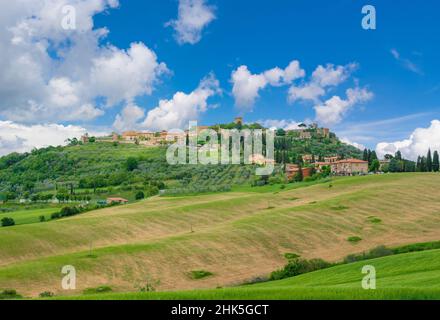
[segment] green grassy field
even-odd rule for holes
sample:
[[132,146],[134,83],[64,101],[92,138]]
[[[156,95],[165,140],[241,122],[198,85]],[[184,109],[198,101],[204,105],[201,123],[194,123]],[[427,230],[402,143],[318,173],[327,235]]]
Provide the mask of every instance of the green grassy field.
[[[76,297],[72,299],[90,299],[103,300],[107,299],[126,300],[223,300],[299,300],[322,299],[328,300],[361,299],[384,299],[388,300],[395,299],[433,299],[440,300],[440,250],[428,251],[404,254],[374,259],[346,265],[342,265],[282,280],[232,288],[178,292],[140,293],[86,295]],[[377,277],[376,290],[364,290],[361,285],[364,276],[361,272],[364,265],[370,265],[376,267]]]
[[6,217],[13,218],[17,226],[18,225],[40,223],[40,216],[44,216],[46,220],[50,220],[51,215],[56,212],[60,211],[61,206],[48,205],[48,208],[36,209],[28,209],[13,211],[12,212],[0,213],[0,220]]
[[[174,291],[236,286],[268,274],[286,264],[284,253],[296,253],[307,259],[320,258],[333,262],[341,260],[349,254],[365,251],[380,245],[393,246],[439,240],[440,230],[440,200],[438,196],[439,174],[413,174],[390,175],[341,178],[328,182],[283,189],[279,186],[236,190],[232,192],[180,197],[157,197],[125,206],[104,209],[61,220],[4,228],[0,229],[0,289],[11,288],[26,296],[33,297],[44,291],[51,291],[59,295],[77,295],[87,288],[110,286],[114,292],[132,292],[149,282],[154,282],[156,291]],[[61,289],[61,267],[72,264],[77,270],[77,291],[66,292]],[[194,279],[187,275],[195,270],[204,270],[214,275],[201,279]],[[348,241],[351,236],[363,239],[355,243]]]

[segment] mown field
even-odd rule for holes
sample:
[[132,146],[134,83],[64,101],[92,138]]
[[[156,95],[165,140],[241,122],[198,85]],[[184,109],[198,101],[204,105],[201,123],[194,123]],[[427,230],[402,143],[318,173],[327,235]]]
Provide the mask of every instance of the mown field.
[[[127,300],[157,300],[161,299],[174,300],[241,300],[245,299],[252,300],[304,300],[323,299],[327,300],[360,299],[388,300],[395,299],[433,299],[440,300],[440,250],[417,252],[379,258],[335,267],[310,273],[287,279],[259,284],[220,289],[177,292],[108,294],[89,295],[74,297],[72,299],[89,299],[104,300],[108,299]],[[377,273],[376,290],[364,290],[361,286],[362,280],[365,275],[360,272],[365,265],[374,266]]]
[[[66,219],[43,223],[29,224],[0,229],[0,289],[11,288],[26,296],[34,297],[44,291],[52,291],[60,295],[79,295],[86,289],[105,285],[117,292],[132,292],[147,284],[153,284],[157,291],[204,289],[239,285],[258,277],[267,275],[285,264],[284,253],[296,253],[305,258],[320,258],[330,261],[339,261],[347,255],[367,250],[379,245],[396,246],[411,243],[440,240],[440,199],[438,195],[440,174],[413,174],[390,175],[342,178],[329,182],[285,190],[279,186],[260,189],[246,188],[232,192],[198,196],[165,198],[157,197],[122,207],[107,208]],[[65,265],[74,265],[77,271],[77,290],[66,292],[61,289],[61,268]],[[198,280],[193,279],[189,274],[195,270],[208,271],[214,275]],[[357,242],[347,240],[357,236]],[[316,290],[310,287],[309,294]]]

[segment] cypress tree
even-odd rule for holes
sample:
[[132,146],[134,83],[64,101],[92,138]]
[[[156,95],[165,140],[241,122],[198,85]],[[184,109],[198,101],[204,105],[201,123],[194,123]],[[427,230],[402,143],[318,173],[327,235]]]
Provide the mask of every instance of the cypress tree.
[[432,163],[433,171],[435,172],[439,172],[440,168],[439,154],[438,151],[436,151],[434,152],[433,161],[433,165]]
[[363,154],[363,161],[368,161],[369,160],[368,157],[368,150],[366,149],[364,149]]
[[421,160],[421,172],[426,172],[427,170],[427,165],[426,167],[427,160],[426,162],[426,157],[422,157]]
[[426,171],[428,172],[432,172],[433,168],[433,161],[431,153],[431,151],[429,148],[428,153],[426,159]]

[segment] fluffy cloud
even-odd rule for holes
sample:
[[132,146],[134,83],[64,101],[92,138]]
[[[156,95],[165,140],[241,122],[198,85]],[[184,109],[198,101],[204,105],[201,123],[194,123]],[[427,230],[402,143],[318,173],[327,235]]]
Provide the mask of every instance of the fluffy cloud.
[[364,88],[359,88],[357,87],[353,89],[348,89],[346,92],[347,98],[343,99],[338,96],[334,96],[320,105],[316,105],[314,108],[316,112],[316,118],[321,124],[330,126],[341,122],[343,118],[350,109],[354,106],[359,103],[365,103],[373,98],[373,93]]
[[395,154],[395,152],[400,151],[405,158],[416,160],[418,156],[427,154],[428,149],[435,150],[440,150],[440,120],[433,120],[428,128],[418,128],[410,135],[409,139],[393,142],[382,142],[377,145],[376,149],[378,156],[382,157],[387,154]]
[[183,129],[187,126],[189,121],[197,120],[200,114],[204,112],[208,109],[208,99],[213,96],[221,92],[218,81],[212,73],[209,76],[203,79],[195,90],[188,94],[181,92],[176,92],[171,100],[160,100],[159,105],[155,108],[148,112],[147,116],[142,126],[150,130],[160,130]]
[[362,150],[367,149],[365,145],[355,142],[354,142],[349,139],[344,137],[344,138],[339,139],[342,141],[340,142],[342,142],[349,145],[353,146],[359,149],[360,150]]
[[161,74],[168,72],[166,65],[162,63],[158,63],[156,54],[148,48],[142,43],[134,43],[126,52],[113,47],[100,57],[95,59],[93,68],[91,72],[91,85],[95,88],[97,95],[107,97],[109,106],[115,104],[122,100],[131,101],[134,97],[144,95],[151,94],[155,83]]
[[346,81],[357,67],[357,64],[353,63],[344,66],[336,66],[332,64],[327,64],[325,67],[321,65],[317,67],[313,73],[309,82],[304,84],[301,86],[292,86],[289,90],[289,96],[288,98],[290,102],[294,102],[298,100],[309,100],[314,102],[318,102],[320,97],[324,96],[326,93],[326,88],[331,87],[335,87]]
[[[32,1],[12,1],[2,4],[0,15],[0,48],[0,104],[0,116],[5,119],[27,123],[43,123],[59,121],[90,120],[102,115],[107,107],[122,101],[130,102],[137,96],[150,94],[157,80],[166,70],[166,66],[159,62],[155,54],[142,43],[134,43],[125,51],[110,45],[100,45],[108,32],[106,28],[94,29],[93,18],[96,14],[118,6],[118,0],[34,0]],[[62,22],[66,15],[63,9],[67,4],[76,10],[76,30],[66,30],[62,28]]]
[[292,120],[279,120],[268,119],[264,120],[256,121],[259,123],[264,127],[267,128],[271,128],[288,130],[292,130],[299,129],[299,125],[303,123]]
[[236,106],[245,111],[251,111],[256,100],[259,96],[260,91],[269,85],[278,87],[290,84],[295,80],[305,76],[305,71],[300,67],[300,63],[295,60],[290,63],[284,70],[277,67],[263,72],[259,74],[252,74],[246,65],[241,66],[232,72],[231,81],[233,85],[233,89],[232,92],[235,99]]
[[130,130],[136,130],[140,126],[139,121],[143,119],[145,115],[144,110],[136,105],[132,104],[127,104],[129,105],[125,106],[121,113],[117,115],[113,126],[118,132]]
[[179,44],[196,44],[201,40],[203,29],[213,21],[216,17],[214,11],[214,7],[207,4],[205,0],[179,0],[178,14],[178,18],[167,23],[166,26],[170,26],[174,28],[175,32],[175,38]]
[[87,130],[81,127],[72,125],[66,126],[54,124],[40,125],[25,125],[19,124],[9,121],[0,121],[0,156],[14,152],[27,152],[31,150],[35,147],[37,148],[46,147],[50,145],[56,146],[59,145],[64,145],[66,139],[76,137],[78,138],[87,132]]

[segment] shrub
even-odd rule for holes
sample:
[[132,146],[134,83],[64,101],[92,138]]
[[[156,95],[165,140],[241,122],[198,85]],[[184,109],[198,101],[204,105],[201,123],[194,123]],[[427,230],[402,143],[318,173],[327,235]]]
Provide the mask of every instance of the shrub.
[[361,237],[357,236],[354,236],[350,237],[346,240],[352,243],[357,243],[361,241],[362,239]]
[[195,280],[197,280],[205,278],[213,275],[213,273],[207,271],[201,270],[197,270],[195,271],[191,271],[190,273],[190,277]]
[[54,293],[49,291],[46,291],[39,294],[40,299],[41,298],[47,298],[54,297],[55,295]]
[[360,254],[355,254],[349,255],[344,259],[344,263],[351,263],[359,261],[377,258],[386,256],[393,255],[393,250],[389,249],[384,246],[379,246],[367,252],[364,252]]
[[378,224],[382,222],[382,220],[376,217],[372,216],[373,217],[369,217],[368,220],[370,222],[374,224]]
[[45,222],[46,220],[45,216],[40,216],[39,219],[40,222]]
[[18,299],[22,298],[22,296],[18,294],[17,294],[16,290],[11,289],[7,289],[2,292],[0,292],[0,300],[5,300]]
[[6,217],[1,220],[2,227],[7,227],[14,226],[15,224],[15,223],[14,219],[7,217]]
[[145,198],[145,196],[144,192],[140,191],[138,191],[135,196],[136,201],[137,200],[141,200]]
[[318,270],[328,268],[333,265],[321,259],[303,260],[305,259],[295,259],[290,261],[284,268],[273,272],[270,276],[270,280],[279,280],[291,277]]
[[99,286],[101,287],[84,289],[83,294],[88,295],[93,294],[97,294],[111,292],[112,290],[112,288],[108,286]]
[[288,260],[293,260],[301,257],[299,256],[301,255],[298,255],[294,253],[288,253],[284,254],[284,257]]

